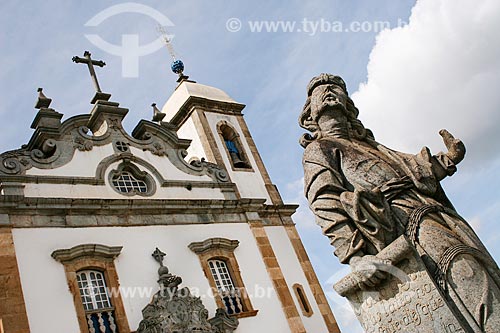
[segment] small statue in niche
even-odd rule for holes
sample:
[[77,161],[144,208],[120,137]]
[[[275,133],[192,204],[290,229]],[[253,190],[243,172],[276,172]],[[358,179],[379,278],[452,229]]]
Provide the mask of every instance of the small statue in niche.
[[[356,267],[380,261],[376,255],[401,235],[407,236],[425,265],[427,270],[448,300],[456,316],[468,332],[497,332],[500,321],[500,270],[470,226],[456,212],[439,184],[442,179],[455,173],[457,164],[463,160],[465,153],[464,144],[445,130],[439,131],[449,152],[432,155],[426,146],[416,155],[394,151],[376,142],[373,135],[358,119],[358,110],[348,95],[345,83],[340,77],[329,74],[321,74],[311,80],[307,88],[308,98],[299,119],[299,125],[313,133],[301,137],[301,145],[305,148],[303,163],[305,178],[305,194],[320,226],[335,248],[335,254],[342,263]],[[361,289],[376,289],[388,277],[386,272],[375,269],[360,273],[358,284]]]
[[248,167],[241,157],[240,152],[236,144],[233,140],[225,139],[224,140],[231,159],[231,161],[234,167],[241,168],[246,168]]

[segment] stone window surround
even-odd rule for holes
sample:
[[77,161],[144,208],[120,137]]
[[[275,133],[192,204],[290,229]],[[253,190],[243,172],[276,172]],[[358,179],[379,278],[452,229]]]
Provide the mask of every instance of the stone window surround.
[[[68,249],[63,249],[55,250],[51,256],[56,260],[63,264],[69,289],[72,295],[81,333],[89,333],[88,325],[85,311],[83,306],[77,281],[77,272],[82,270],[91,269],[98,270],[103,272],[107,286],[113,290],[119,290],[119,280],[114,263],[114,259],[120,254],[122,246],[109,246],[98,244],[81,244]],[[126,315],[121,297],[118,293],[112,293],[110,296],[112,304],[114,308],[115,323],[119,332],[131,332]]]
[[[240,136],[237,130],[230,123],[225,120],[222,120],[217,123],[217,131],[221,140],[222,146],[223,146],[233,171],[237,171],[254,172],[254,171],[247,154],[241,141]],[[232,135],[229,139],[233,141],[239,150],[240,159],[248,166],[244,168],[239,168],[234,166],[231,156],[227,147],[225,143],[225,139],[223,133],[223,127],[226,127],[230,129],[232,133]]]
[[299,304],[302,311],[302,314],[306,317],[310,317],[313,315],[313,311],[303,287],[301,284],[296,283],[291,287],[294,291],[297,301]]
[[234,254],[234,251],[239,244],[239,240],[231,240],[223,238],[210,238],[200,242],[193,242],[187,246],[198,255],[204,273],[209,282],[210,286],[213,291],[217,307],[225,309],[225,306],[217,290],[216,284],[209,267],[208,261],[212,259],[217,259],[225,261],[230,274],[236,288],[237,288],[241,291],[241,302],[243,306],[243,312],[231,316],[242,318],[256,316],[258,312],[258,310],[253,309],[251,302],[242,278],[238,263]]
[[[136,195],[143,196],[152,196],[156,191],[156,183],[153,177],[146,171],[142,171],[134,164],[128,159],[123,159],[123,162],[118,165],[117,168],[111,171],[108,176],[108,181],[113,190],[118,193],[125,196],[132,196]],[[121,192],[115,187],[113,183],[113,179],[118,176],[123,172],[128,172],[134,177],[138,180],[142,181],[146,183],[147,190],[146,192],[142,192],[135,190],[128,192]]]

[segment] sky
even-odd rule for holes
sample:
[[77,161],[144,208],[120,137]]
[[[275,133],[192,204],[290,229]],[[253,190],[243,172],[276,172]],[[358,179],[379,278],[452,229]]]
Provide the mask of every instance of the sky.
[[94,91],[85,66],[73,64],[71,58],[89,49],[95,59],[105,60],[107,67],[96,69],[102,89],[112,94],[112,100],[130,109],[124,125],[130,131],[141,118],[150,119],[152,101],[162,106],[176,87],[176,76],[169,70],[171,59],[165,47],[147,51],[138,60],[134,77],[122,70],[122,51],[133,52],[132,48],[99,47],[85,35],[98,35],[108,43],[119,46],[138,37],[138,45],[147,45],[158,38],[156,27],[158,18],[138,13],[120,13],[92,26],[88,21],[111,6],[117,5],[151,9],[151,13],[160,13],[172,38],[176,55],[186,66],[185,73],[198,82],[222,89],[237,101],[246,104],[245,118],[273,182],[277,185],[286,203],[299,203],[300,207],[294,217],[306,248],[341,328],[345,332],[362,332],[346,301],[333,292],[332,285],[350,270],[337,262],[327,240],[316,225],[303,197],[301,156],[303,152],[297,141],[303,132],[296,120],[306,99],[305,88],[311,77],[323,72],[341,75],[347,83],[348,89],[360,112],[360,120],[373,131],[378,141],[392,148],[409,153],[417,153],[425,145],[435,153],[445,149],[438,134],[440,128],[446,128],[466,144],[467,154],[457,173],[441,182],[453,204],[475,229],[496,260],[500,259],[500,199],[499,191],[500,143],[500,40],[496,35],[500,29],[500,2],[493,0],[361,0],[265,1],[241,2],[222,0],[137,1],[133,4],[122,1],[66,1],[62,0],[28,1],[3,0],[0,4],[0,46],[1,50],[0,93],[1,151],[18,148],[31,137],[30,125],[35,113],[36,88],[43,87],[47,96],[53,99],[52,106],[67,117],[89,112]]

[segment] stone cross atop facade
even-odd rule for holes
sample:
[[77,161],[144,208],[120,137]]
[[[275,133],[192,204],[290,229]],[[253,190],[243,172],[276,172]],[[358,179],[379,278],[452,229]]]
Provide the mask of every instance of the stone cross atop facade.
[[93,99],[91,103],[94,104],[97,100],[101,100],[108,101],[111,96],[111,94],[103,93],[99,85],[96,73],[94,69],[94,66],[104,67],[106,65],[104,61],[100,60],[95,60],[91,59],[91,53],[88,51],[84,51],[84,57],[73,56],[72,61],[78,63],[82,63],[87,64],[89,71],[91,77],[96,90],[96,94]]
[[157,248],[156,248],[152,255],[157,262],[163,267],[163,260],[166,254]]

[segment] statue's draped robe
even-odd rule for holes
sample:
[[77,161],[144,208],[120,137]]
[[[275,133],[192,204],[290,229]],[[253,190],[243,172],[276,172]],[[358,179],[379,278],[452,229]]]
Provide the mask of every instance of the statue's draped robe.
[[[435,277],[444,268],[443,289],[455,309],[476,331],[497,332],[500,325],[500,296],[498,268],[470,226],[457,214],[444,194],[436,175],[436,167],[441,172],[451,176],[456,170],[455,164],[443,153],[432,156],[426,147],[417,155],[405,154],[391,150],[373,141],[361,141],[350,139],[329,137],[311,142],[306,148],[303,161],[305,176],[305,194],[320,226],[335,248],[335,254],[342,263],[348,263],[352,256],[375,255],[399,236],[413,229],[416,249],[423,260],[430,275]],[[418,224],[411,227],[412,220]]]

